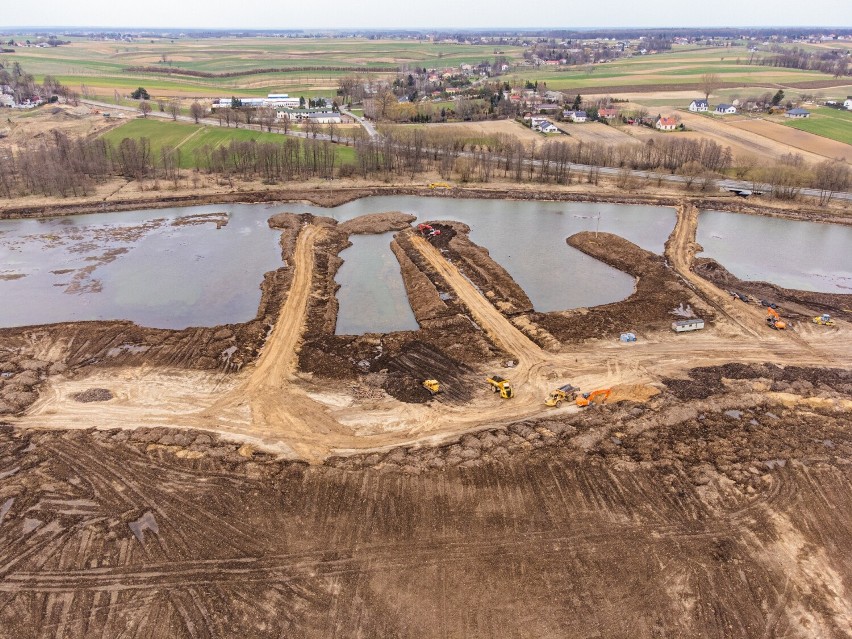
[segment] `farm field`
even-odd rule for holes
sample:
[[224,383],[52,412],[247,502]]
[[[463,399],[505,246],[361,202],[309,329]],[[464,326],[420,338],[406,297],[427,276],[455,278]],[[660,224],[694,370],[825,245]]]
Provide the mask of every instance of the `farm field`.
[[[852,162],[852,145],[824,137],[792,126],[764,119],[742,119],[731,123],[732,127],[745,131],[756,134],[788,146],[803,154],[811,154],[828,158],[842,158]],[[834,132],[852,129],[852,119],[847,123],[840,122],[832,127]],[[823,125],[816,121],[818,127]],[[808,122],[804,120],[800,123]]]
[[852,146],[852,112],[828,108],[817,108],[809,118],[801,120],[786,120],[784,124],[795,129],[828,138]]
[[[233,141],[241,142],[248,141],[281,143],[290,138],[277,133],[260,132],[253,130],[190,124],[178,122],[160,121],[140,118],[130,121],[105,133],[103,138],[116,146],[125,138],[137,139],[146,138],[150,140],[152,152],[156,155],[165,146],[171,146],[180,150],[180,168],[193,168],[195,164],[194,153],[205,146],[216,147],[226,145]],[[338,144],[336,150],[338,161],[348,162],[354,160],[354,149]]]
[[601,143],[610,145],[627,144],[637,143],[636,139],[632,137],[625,131],[626,127],[614,126],[607,125],[599,122],[590,122],[579,124],[574,124],[567,122],[562,122],[557,125],[569,135],[571,140],[587,143]]
[[[823,161],[826,156],[816,151],[825,151],[824,146],[807,149],[792,145],[785,136],[781,135],[776,138],[766,136],[761,127],[751,128],[760,121],[746,119],[736,116],[730,116],[725,118],[691,113],[685,110],[678,113],[687,128],[706,138],[711,139],[724,146],[729,146],[735,157],[746,155],[771,158],[775,158],[788,153],[800,153],[807,162],[815,163]],[[787,131],[778,125],[773,125],[785,133]]]

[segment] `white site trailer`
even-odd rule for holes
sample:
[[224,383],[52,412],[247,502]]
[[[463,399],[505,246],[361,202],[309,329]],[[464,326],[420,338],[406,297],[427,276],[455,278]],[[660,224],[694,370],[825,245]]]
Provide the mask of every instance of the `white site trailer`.
[[688,319],[676,321],[672,323],[672,329],[676,332],[686,332],[704,329],[704,320],[699,318]]

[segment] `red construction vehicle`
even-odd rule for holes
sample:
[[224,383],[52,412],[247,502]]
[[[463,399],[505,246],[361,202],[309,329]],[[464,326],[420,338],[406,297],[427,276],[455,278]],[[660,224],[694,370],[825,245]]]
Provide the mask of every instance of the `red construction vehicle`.
[[441,234],[440,230],[435,228],[428,224],[418,224],[418,230],[426,239],[430,239]]

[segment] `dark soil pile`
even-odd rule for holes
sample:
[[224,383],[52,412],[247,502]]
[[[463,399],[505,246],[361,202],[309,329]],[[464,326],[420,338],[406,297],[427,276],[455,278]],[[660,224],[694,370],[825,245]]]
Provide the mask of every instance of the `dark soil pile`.
[[73,395],[74,400],[81,403],[87,403],[108,401],[114,398],[113,393],[107,389],[101,388],[92,388]]
[[560,340],[567,341],[595,338],[617,338],[621,332],[631,331],[641,336],[642,330],[667,328],[676,317],[671,313],[676,308],[690,306],[709,324],[714,316],[694,294],[666,264],[664,258],[641,248],[619,236],[607,233],[582,232],[568,238],[567,243],[589,255],[637,278],[635,293],[625,300],[592,308],[550,313],[530,313],[529,318]]

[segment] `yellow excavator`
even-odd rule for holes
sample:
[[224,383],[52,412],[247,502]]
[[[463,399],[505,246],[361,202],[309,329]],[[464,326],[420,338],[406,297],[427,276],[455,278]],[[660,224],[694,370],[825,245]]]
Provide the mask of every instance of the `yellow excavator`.
[[779,313],[773,308],[769,307],[767,310],[767,315],[766,319],[767,325],[776,330],[785,330],[787,327],[785,322],[781,320]]
[[427,379],[422,382],[422,386],[428,390],[433,396],[437,394],[442,392],[439,381],[435,379]]
[[431,183],[427,186],[431,189],[449,189],[452,187],[448,184],[443,182],[433,182],[435,183]]
[[501,397],[504,399],[509,399],[513,397],[513,390],[509,381],[497,375],[493,375],[487,378],[487,381],[495,393],[499,392]]
[[582,394],[576,398],[576,405],[580,407],[585,407],[595,403],[602,404],[611,395],[611,389],[600,389],[587,393]]
[[554,390],[549,394],[544,403],[549,407],[559,407],[563,401],[574,401],[579,389],[570,384],[568,384]]

